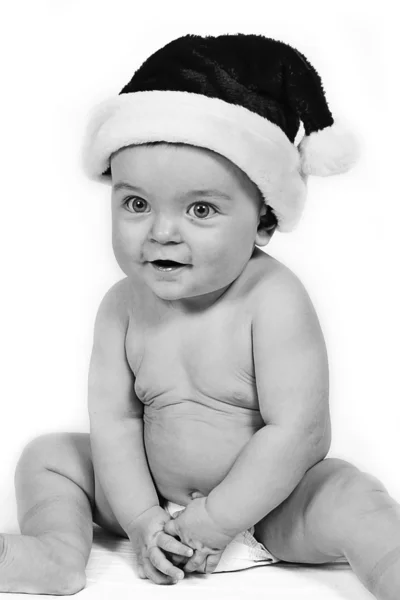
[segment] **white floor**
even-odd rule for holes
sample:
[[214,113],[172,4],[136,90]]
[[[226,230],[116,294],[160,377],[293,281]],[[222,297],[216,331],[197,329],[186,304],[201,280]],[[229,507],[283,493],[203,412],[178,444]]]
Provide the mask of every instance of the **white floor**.
[[[147,600],[161,598],[166,600],[183,598],[193,600],[202,599],[213,600],[216,596],[220,599],[243,598],[251,594],[251,600],[371,600],[373,597],[358,581],[347,564],[338,564],[310,567],[288,564],[256,567],[238,572],[189,575],[181,582],[173,586],[160,586],[137,577],[133,568],[135,557],[129,541],[109,535],[95,526],[93,547],[87,567],[87,583],[85,589],[73,597],[84,600],[91,598],[98,600],[113,598],[120,600]],[[20,594],[7,595],[7,598],[26,600],[30,598],[42,598],[44,596]]]

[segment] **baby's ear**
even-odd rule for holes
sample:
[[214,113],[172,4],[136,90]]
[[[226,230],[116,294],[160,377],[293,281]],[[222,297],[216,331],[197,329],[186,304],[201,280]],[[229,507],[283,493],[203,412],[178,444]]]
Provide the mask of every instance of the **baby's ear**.
[[272,236],[276,229],[277,225],[277,220],[270,206],[264,204],[260,211],[259,224],[257,230],[256,239],[255,243],[259,246],[264,246],[268,244]]

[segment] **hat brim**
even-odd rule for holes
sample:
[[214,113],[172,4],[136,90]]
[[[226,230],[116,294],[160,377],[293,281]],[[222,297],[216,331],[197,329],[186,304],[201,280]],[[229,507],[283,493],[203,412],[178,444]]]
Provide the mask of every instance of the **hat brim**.
[[266,203],[271,206],[278,220],[278,231],[291,231],[296,225],[303,211],[306,194],[306,181],[301,171],[300,153],[279,127],[265,118],[241,106],[199,94],[179,91],[146,91],[120,95],[100,103],[91,111],[82,150],[84,172],[92,180],[105,181],[103,174],[109,169],[111,155],[124,147],[160,141],[185,143],[212,150],[224,156],[242,169],[258,187]]

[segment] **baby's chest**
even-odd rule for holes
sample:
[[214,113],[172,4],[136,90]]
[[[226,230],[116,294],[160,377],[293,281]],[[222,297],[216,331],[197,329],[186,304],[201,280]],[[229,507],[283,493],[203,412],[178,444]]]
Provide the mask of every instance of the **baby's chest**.
[[167,402],[179,402],[186,399],[200,402],[219,401],[254,409],[258,408],[252,353],[251,320],[245,317],[239,320],[219,322],[214,319],[195,324],[178,326],[174,323],[165,324],[154,328],[136,328],[127,336],[126,347],[128,360],[135,377],[135,392],[145,404],[157,404],[161,406]]

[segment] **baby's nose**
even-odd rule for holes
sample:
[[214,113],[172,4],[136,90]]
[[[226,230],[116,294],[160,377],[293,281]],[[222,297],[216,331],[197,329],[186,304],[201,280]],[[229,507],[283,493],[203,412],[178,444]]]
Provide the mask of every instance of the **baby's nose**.
[[164,244],[168,242],[181,242],[181,237],[177,223],[177,220],[170,216],[160,214],[155,218],[150,231],[150,239],[159,243]]

